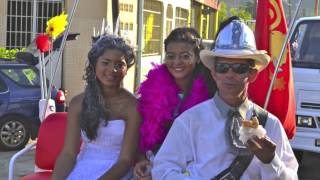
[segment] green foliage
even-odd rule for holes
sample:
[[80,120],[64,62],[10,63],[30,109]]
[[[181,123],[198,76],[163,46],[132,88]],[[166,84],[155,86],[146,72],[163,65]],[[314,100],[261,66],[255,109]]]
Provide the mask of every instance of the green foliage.
[[251,13],[240,7],[241,8],[230,8],[230,12],[231,16],[237,16],[241,18],[246,21],[247,20],[251,20],[252,18],[252,17]]
[[253,9],[255,4],[253,3],[247,3],[243,6],[241,6],[238,8],[232,8],[228,9],[227,5],[225,2],[221,2],[220,8],[219,11],[219,24],[223,21],[232,16],[238,16],[244,20],[252,20],[254,14],[250,13],[252,12],[256,12]]
[[257,4],[256,4],[257,2],[256,1],[250,2],[252,1],[248,1],[248,3],[247,1],[243,7],[247,12],[251,12],[249,13],[251,14],[253,19],[257,18],[256,17],[256,8]]
[[227,9],[228,8],[226,3],[224,2],[219,3],[221,4],[220,7],[219,11],[218,20],[219,21],[218,24],[219,24],[223,21],[228,18],[228,14]]
[[15,59],[17,51],[18,52],[22,52],[26,51],[26,48],[19,49],[15,48],[17,49],[12,49],[0,48],[0,58],[11,59]]

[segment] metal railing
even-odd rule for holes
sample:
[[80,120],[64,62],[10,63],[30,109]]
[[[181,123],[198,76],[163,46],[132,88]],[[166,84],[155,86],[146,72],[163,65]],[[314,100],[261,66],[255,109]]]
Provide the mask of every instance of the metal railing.
[[8,49],[19,48],[27,47],[32,41],[38,33],[42,33],[45,31],[46,25],[47,20],[54,16],[59,15],[64,9],[64,0],[7,0],[7,18],[6,41],[6,46]]

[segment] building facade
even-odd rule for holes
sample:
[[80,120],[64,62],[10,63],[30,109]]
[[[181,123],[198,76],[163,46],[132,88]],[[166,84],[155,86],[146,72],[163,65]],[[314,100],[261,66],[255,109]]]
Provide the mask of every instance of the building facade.
[[[135,47],[137,43],[137,32],[142,31],[142,52],[141,65],[139,68],[133,67],[130,69],[124,81],[124,86],[133,93],[137,85],[135,83],[138,74],[140,81],[144,80],[146,74],[152,67],[151,63],[161,63],[164,56],[163,43],[164,39],[174,28],[186,26],[193,27],[198,30],[203,39],[213,39],[217,26],[217,17],[218,1],[214,0],[142,0],[96,0],[94,1],[79,1],[71,26],[70,32],[79,32],[80,35],[76,41],[67,41],[58,73],[61,77],[56,84],[58,87],[62,87],[68,91],[67,102],[75,95],[83,91],[85,83],[82,79],[87,58],[87,54],[91,46],[91,38],[94,32],[97,32],[101,27],[104,18],[106,23],[112,30],[116,27],[115,18],[116,12],[114,7],[118,7],[119,21],[119,32],[121,36],[128,39]],[[74,4],[74,0],[0,0],[0,47],[14,48],[25,47],[29,44],[38,33],[44,32],[46,20],[53,16],[60,14],[62,11],[69,12]],[[143,27],[139,30],[138,23],[138,7],[139,1],[143,3]]]

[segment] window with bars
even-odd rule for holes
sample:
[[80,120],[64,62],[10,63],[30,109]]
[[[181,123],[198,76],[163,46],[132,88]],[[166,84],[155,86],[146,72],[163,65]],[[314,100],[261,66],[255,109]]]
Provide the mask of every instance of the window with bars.
[[168,5],[167,7],[166,16],[167,14],[166,21],[166,36],[168,36],[170,32],[171,32],[173,28],[172,24],[173,20],[173,9],[171,5]]
[[187,27],[188,25],[188,18],[189,14],[188,10],[181,8],[177,7],[176,10],[175,22],[175,26],[176,28],[179,27]]
[[162,3],[158,1],[152,0],[146,0],[144,4],[144,43],[143,54],[146,55],[156,55],[160,54],[161,50],[161,46],[162,42],[161,43],[162,33]]
[[133,4],[121,3],[120,2],[119,7],[120,11],[129,12],[133,12]]
[[47,20],[54,16],[61,14],[64,8],[64,0],[7,0],[7,18],[6,41],[6,48],[10,49],[17,48],[22,48],[28,46],[36,35],[45,31],[46,25]]
[[202,28],[201,37],[204,39],[208,39],[207,34],[208,36],[207,28],[207,24],[208,20],[209,20],[207,15],[203,15],[202,22]]
[[201,13],[201,5],[199,3],[193,2],[192,1],[191,7],[190,22],[190,26],[194,28],[199,32],[200,32],[200,23],[201,19],[200,21]]
[[133,23],[131,22],[120,22],[120,30],[127,31],[133,31]]

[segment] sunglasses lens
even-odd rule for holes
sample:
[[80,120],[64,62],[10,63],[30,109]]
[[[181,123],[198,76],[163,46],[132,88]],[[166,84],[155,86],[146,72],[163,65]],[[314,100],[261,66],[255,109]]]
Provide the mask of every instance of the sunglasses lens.
[[216,63],[215,66],[215,71],[219,73],[226,73],[229,69],[229,64],[223,63]]
[[233,72],[237,73],[238,74],[242,74],[247,73],[250,69],[250,65],[246,63],[247,64],[239,63],[235,64],[221,63],[217,63],[216,62],[215,67],[216,72],[221,73],[227,73],[230,67],[231,69],[232,67]]
[[232,68],[235,73],[242,74],[247,73],[250,69],[250,65],[248,64],[233,64]]

